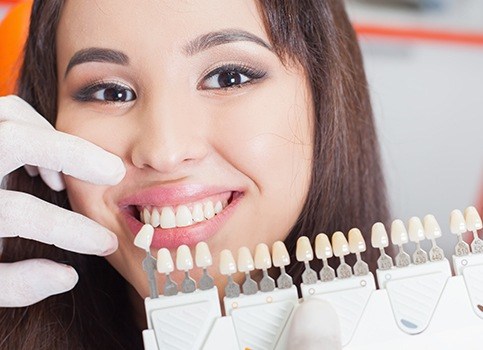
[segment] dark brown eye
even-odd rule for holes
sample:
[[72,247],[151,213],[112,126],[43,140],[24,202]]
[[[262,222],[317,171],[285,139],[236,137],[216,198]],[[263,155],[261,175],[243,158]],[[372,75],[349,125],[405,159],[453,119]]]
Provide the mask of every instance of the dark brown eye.
[[254,69],[249,67],[231,64],[217,68],[207,75],[199,86],[199,88],[209,90],[224,89],[228,89],[242,86],[253,81],[263,78],[266,74],[266,72]]
[[93,94],[93,98],[97,100],[105,101],[110,102],[127,102],[136,98],[133,91],[125,88],[121,86],[114,86],[112,87],[108,87],[100,89]]

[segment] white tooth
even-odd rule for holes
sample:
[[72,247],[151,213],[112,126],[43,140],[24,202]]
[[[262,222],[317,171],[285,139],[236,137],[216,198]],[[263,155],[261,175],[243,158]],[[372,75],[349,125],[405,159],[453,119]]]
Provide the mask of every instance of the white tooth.
[[214,207],[214,213],[216,214],[220,213],[223,209],[223,207],[221,201],[217,201]]
[[392,244],[397,245],[401,245],[407,243],[408,243],[408,234],[406,230],[405,226],[402,220],[397,219],[392,222],[391,229],[391,240]]
[[215,214],[213,205],[212,201],[206,201],[208,202],[204,203],[204,215],[206,219],[209,219],[213,218]]
[[149,224],[150,222],[150,213],[148,209],[146,208],[144,208],[143,211],[143,219],[145,224]]
[[196,203],[193,208],[192,217],[194,222],[201,222],[205,220],[204,214],[203,211],[203,205],[200,203]]
[[276,267],[288,266],[290,263],[290,256],[285,245],[282,241],[275,241],[272,247],[272,257],[273,265]]
[[143,210],[141,210],[143,209],[139,210],[140,217],[140,221],[144,223],[145,223],[144,218]]
[[176,218],[173,209],[170,207],[163,207],[161,212],[160,219],[160,226],[165,229],[172,228],[176,227]]
[[237,272],[236,264],[232,254],[230,250],[226,249],[225,249],[220,252],[220,264],[219,269],[221,274],[224,275],[229,275],[233,274]]
[[315,245],[315,247],[316,255],[318,259],[325,259],[329,258],[333,256],[333,253],[331,245],[327,235],[323,233],[321,233],[316,236]]
[[177,207],[176,216],[176,226],[179,227],[184,227],[189,226],[193,224],[192,216],[190,211],[187,206],[183,205],[181,205]]
[[466,208],[464,214],[465,212],[465,219],[468,231],[475,231],[479,230],[483,228],[483,225],[482,220],[477,211],[475,207],[471,206],[467,208]]
[[296,259],[300,262],[304,262],[313,260],[313,251],[309,240],[307,236],[302,236],[298,238],[296,245]]
[[137,234],[134,241],[134,245],[146,251],[149,251],[152,240],[153,239],[154,229],[151,225],[147,224],[145,224]]
[[429,239],[433,239],[441,237],[442,234],[441,229],[436,219],[433,215],[426,215],[423,219],[423,225],[425,233],[425,237]]
[[228,200],[227,199],[223,199],[222,202],[222,207],[225,208],[228,204]]
[[461,211],[456,209],[451,212],[450,217],[450,229],[453,234],[461,234],[467,232],[466,222],[463,215]]
[[340,257],[349,254],[350,250],[349,249],[349,245],[344,235],[341,231],[336,231],[332,236],[332,244],[333,252],[336,257]]
[[[387,247],[389,243],[388,241],[388,237],[387,232],[384,225],[380,222],[376,222],[372,227],[371,234],[371,243],[374,248],[383,248]],[[424,233],[423,236],[424,238]]]
[[261,243],[256,246],[255,253],[255,267],[258,269],[264,270],[265,269],[269,269],[272,265],[271,258],[268,246],[263,243]]
[[165,248],[161,248],[158,252],[157,257],[157,270],[159,273],[166,274],[170,273],[174,270],[174,266],[171,254],[170,254],[169,250]]
[[246,247],[240,247],[238,251],[238,258],[237,262],[238,270],[243,273],[253,271],[255,267],[254,266],[254,261],[249,249]]
[[160,222],[160,215],[157,209],[155,208],[154,208],[151,214],[150,222],[153,227],[158,227]]
[[416,243],[421,241],[425,239],[424,229],[421,220],[417,217],[411,217],[409,220],[408,224],[408,228],[409,238],[411,241]]
[[204,242],[200,242],[196,245],[195,252],[195,258],[196,266],[200,268],[206,268],[212,265],[212,256],[209,250],[208,244]]
[[348,237],[350,252],[353,253],[364,252],[366,249],[366,245],[364,239],[360,230],[356,228],[352,228],[348,233]]
[[176,257],[176,268],[181,271],[187,271],[192,269],[193,267],[193,261],[191,253],[189,247],[186,245],[182,245],[178,247]]

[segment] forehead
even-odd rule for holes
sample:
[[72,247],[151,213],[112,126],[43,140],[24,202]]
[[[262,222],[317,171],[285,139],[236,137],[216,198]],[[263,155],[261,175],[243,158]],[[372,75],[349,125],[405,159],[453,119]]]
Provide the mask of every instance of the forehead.
[[58,46],[64,51],[73,51],[82,48],[94,46],[140,50],[145,54],[152,50],[174,51],[179,50],[180,46],[194,37],[209,32],[230,28],[241,29],[252,33],[263,38],[267,38],[258,9],[254,1],[244,0],[194,0],[190,1],[176,0],[82,0],[66,0],[63,10],[57,33]]

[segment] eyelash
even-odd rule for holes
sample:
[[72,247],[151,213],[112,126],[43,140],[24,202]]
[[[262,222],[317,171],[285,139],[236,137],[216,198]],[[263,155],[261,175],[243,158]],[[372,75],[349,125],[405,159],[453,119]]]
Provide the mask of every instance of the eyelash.
[[[204,76],[204,77],[200,82],[197,87],[200,90],[218,90],[227,91],[235,88],[239,88],[247,84],[253,83],[261,79],[266,76],[266,72],[259,69],[255,69],[245,65],[237,64],[226,64],[214,69]],[[235,83],[232,85],[227,87],[211,88],[203,87],[203,83],[221,73],[233,73],[243,75],[249,79],[245,82],[239,83]]]
[[[212,70],[207,74],[203,78],[197,86],[197,90],[207,90],[211,91],[215,90],[228,91],[235,88],[240,88],[245,85],[253,83],[265,77],[266,76],[266,72],[262,70],[252,68],[248,66],[239,64],[225,64]],[[82,88],[74,94],[74,100],[81,102],[96,102],[108,104],[123,103],[128,103],[137,98],[137,96],[133,89],[124,84],[117,82],[112,82],[96,81]],[[222,73],[233,74],[245,76],[247,80],[243,82],[233,83],[233,85],[222,87],[205,87],[202,85],[209,80]],[[113,89],[122,92],[129,92],[133,98],[129,101],[118,101],[102,100],[94,97],[95,94],[106,89]]]
[[133,89],[129,88],[127,85],[117,82],[111,82],[97,81],[86,86],[77,91],[74,96],[74,99],[81,102],[92,102],[92,101],[109,104],[110,103],[126,103],[131,101],[124,102],[126,101],[121,102],[117,101],[101,100],[94,97],[94,94],[105,89],[113,89],[119,91],[130,92],[133,96],[134,101],[137,97]]

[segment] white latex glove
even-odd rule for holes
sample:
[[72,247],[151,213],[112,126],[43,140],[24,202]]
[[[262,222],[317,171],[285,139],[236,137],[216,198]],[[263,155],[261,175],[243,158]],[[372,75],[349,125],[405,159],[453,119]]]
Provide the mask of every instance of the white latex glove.
[[342,350],[339,320],[335,311],[328,302],[313,298],[306,301],[302,302],[295,312],[289,331],[287,349],[292,350],[304,349],[305,350]]
[[[14,170],[26,164],[31,165],[29,173],[35,175],[37,167],[44,181],[54,190],[63,190],[64,184],[60,172],[94,184],[111,185],[119,183],[125,175],[125,168],[120,158],[91,143],[74,136],[57,131],[25,101],[16,96],[0,97],[0,180]],[[105,256],[117,250],[117,238],[113,233],[91,220],[81,215],[53,205],[28,194],[0,189],[0,237],[23,237],[54,245],[70,251]],[[51,295],[57,294],[73,289],[79,277],[72,267],[44,259],[32,259],[20,262],[0,264],[0,307],[19,307],[33,304]]]

